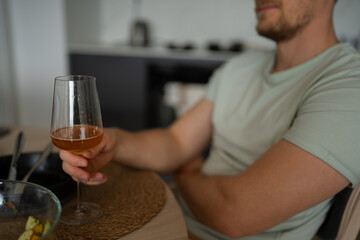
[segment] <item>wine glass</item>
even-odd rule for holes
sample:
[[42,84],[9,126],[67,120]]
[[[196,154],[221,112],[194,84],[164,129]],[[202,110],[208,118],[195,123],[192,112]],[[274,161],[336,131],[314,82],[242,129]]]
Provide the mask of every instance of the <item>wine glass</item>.
[[[103,130],[100,106],[96,86],[96,78],[92,76],[80,75],[69,75],[55,78],[53,98],[53,103],[51,129],[51,137],[53,144],[59,148],[73,153],[79,155],[99,144],[103,136]],[[64,208],[61,217],[61,222],[70,225],[79,225],[91,222],[99,218],[102,214],[102,209],[98,204],[81,201],[81,195],[80,182],[77,180],[77,200],[76,204],[68,206]]]

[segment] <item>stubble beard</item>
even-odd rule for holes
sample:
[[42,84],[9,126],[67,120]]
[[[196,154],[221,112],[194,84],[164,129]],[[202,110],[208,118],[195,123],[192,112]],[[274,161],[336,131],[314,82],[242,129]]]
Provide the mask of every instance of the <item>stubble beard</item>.
[[[263,36],[272,40],[278,43],[280,42],[284,42],[288,41],[292,39],[302,31],[309,23],[313,18],[313,13],[311,7],[313,6],[300,6],[302,7],[306,7],[306,10],[300,15],[294,11],[295,12],[288,15],[296,14],[294,23],[291,23],[286,17],[282,10],[279,19],[276,23],[266,27],[261,27],[259,22],[256,29],[259,35]],[[266,15],[264,16],[258,16],[258,21],[266,20]],[[280,9],[282,9],[280,5]]]

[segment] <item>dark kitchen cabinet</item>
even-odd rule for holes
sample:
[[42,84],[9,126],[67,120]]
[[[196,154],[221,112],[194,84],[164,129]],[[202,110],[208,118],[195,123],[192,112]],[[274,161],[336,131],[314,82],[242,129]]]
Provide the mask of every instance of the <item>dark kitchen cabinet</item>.
[[124,56],[93,54],[86,54],[72,53],[70,56],[70,70],[71,74],[83,74],[92,75],[97,78],[97,85],[103,116],[103,122],[105,127],[115,126],[130,130],[140,130],[145,128],[162,126],[167,125],[160,119],[164,110],[162,99],[164,93],[163,86],[170,81],[175,81],[187,83],[206,83],[214,70],[223,63],[223,60],[212,60],[187,58],[161,57]]
[[102,111],[103,123],[105,127],[116,126],[131,130],[143,129],[146,125],[146,100],[147,96],[146,85],[146,74],[144,60],[140,58],[110,56],[92,55],[72,54],[70,57],[70,70],[71,74],[83,74],[92,75],[97,78],[97,87]]

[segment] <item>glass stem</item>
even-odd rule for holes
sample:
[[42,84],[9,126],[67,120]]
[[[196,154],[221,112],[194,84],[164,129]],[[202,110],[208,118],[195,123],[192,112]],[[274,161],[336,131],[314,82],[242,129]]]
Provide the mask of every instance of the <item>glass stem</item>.
[[81,213],[82,212],[81,205],[81,190],[80,181],[77,181],[77,207],[76,211],[77,213]]

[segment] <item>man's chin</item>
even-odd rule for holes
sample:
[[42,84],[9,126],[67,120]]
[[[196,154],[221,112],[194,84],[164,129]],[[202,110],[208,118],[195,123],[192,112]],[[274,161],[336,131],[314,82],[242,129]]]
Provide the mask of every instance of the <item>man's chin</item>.
[[274,41],[277,43],[286,42],[291,40],[296,35],[291,32],[285,32],[267,31],[257,31],[259,35],[266,38]]
[[278,35],[276,33],[276,31],[273,31],[275,30],[269,27],[266,27],[258,25],[256,28],[257,33],[261,36],[272,39],[273,34],[274,35]]
[[256,29],[259,34],[259,32],[263,32],[265,33],[271,31],[276,31],[276,29],[279,25],[279,21],[274,21],[276,20],[271,21],[268,17],[267,19],[259,19],[257,24]]

